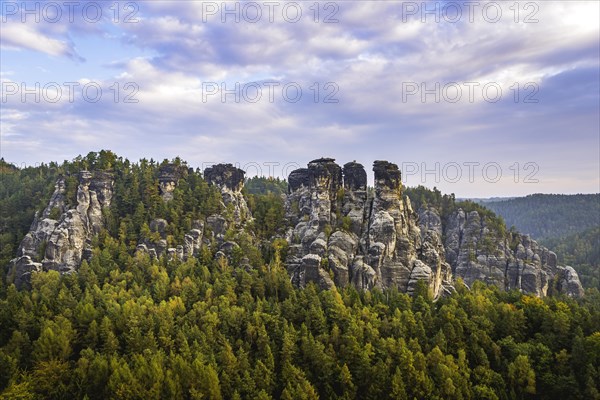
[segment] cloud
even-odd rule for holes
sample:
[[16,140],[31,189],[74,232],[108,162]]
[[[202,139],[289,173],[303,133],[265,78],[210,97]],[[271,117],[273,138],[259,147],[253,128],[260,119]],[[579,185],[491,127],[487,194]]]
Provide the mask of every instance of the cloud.
[[65,56],[82,62],[83,60],[74,49],[73,44],[66,41],[50,38],[37,31],[32,26],[25,24],[7,23],[2,25],[2,38],[0,42],[3,49],[27,49],[44,53],[53,56]]
[[[151,157],[158,159],[180,155],[196,166],[204,162],[225,161],[244,163],[270,161],[304,163],[316,157],[331,155],[343,162],[357,158],[368,167],[373,159],[387,158],[395,162],[499,162],[506,170],[515,163],[538,162],[542,181],[537,187],[515,186],[509,179],[495,186],[437,184],[442,189],[468,195],[506,195],[536,191],[560,191],[560,184],[577,185],[569,180],[570,171],[578,171],[580,191],[594,191],[598,186],[598,112],[599,104],[598,3],[538,3],[537,24],[515,23],[508,3],[502,3],[504,16],[497,24],[478,17],[473,24],[463,18],[459,23],[422,21],[419,14],[406,19],[400,2],[339,2],[335,16],[339,23],[323,24],[324,9],[317,24],[308,3],[302,3],[305,18],[294,24],[277,17],[275,23],[222,22],[219,14],[204,21],[207,2],[139,2],[139,23],[119,24],[105,23],[86,28],[84,24],[13,28],[6,37],[3,25],[3,46],[18,40],[27,43],[9,44],[59,57],[76,58],[75,48],[84,36],[97,35],[114,47],[116,37],[135,51],[135,56],[112,55],[110,51],[98,55],[91,47],[76,47],[81,54],[93,53],[100,65],[82,67],[75,80],[102,75],[103,101],[95,104],[81,100],[52,104],[9,103],[7,107],[22,116],[17,122],[3,113],[3,119],[2,152],[36,160],[53,160],[107,147],[130,158]],[[454,82],[500,83],[503,96],[496,104],[485,100],[480,89],[472,103],[465,94],[458,103],[419,94],[403,99],[404,84],[413,82],[432,88]],[[202,89],[211,82],[233,89],[238,84],[262,85],[264,94],[259,102],[235,101],[230,94],[223,103],[220,93],[204,98]],[[265,82],[298,83],[304,92],[297,104],[285,100],[279,90],[273,103],[266,95]],[[121,89],[129,82],[137,84],[137,105],[111,101],[111,87],[116,81]],[[539,103],[523,104],[526,83],[537,84]],[[324,96],[333,93],[327,83],[336,83],[338,103],[324,103]],[[514,101],[514,84],[519,83],[520,101]],[[21,149],[25,140],[29,143],[27,155]]]

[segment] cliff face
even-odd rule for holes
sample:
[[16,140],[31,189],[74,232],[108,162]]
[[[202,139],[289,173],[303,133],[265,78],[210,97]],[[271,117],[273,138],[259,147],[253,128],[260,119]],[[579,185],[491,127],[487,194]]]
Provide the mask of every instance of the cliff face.
[[409,200],[403,196],[400,172],[396,165],[383,161],[376,161],[373,168],[375,175],[375,194],[370,198],[367,192],[367,177],[363,166],[357,163],[347,163],[342,170],[332,159],[318,159],[308,164],[308,168],[293,171],[289,180],[289,194],[286,204],[287,215],[294,227],[288,231],[287,238],[290,243],[289,257],[286,263],[293,280],[300,287],[311,281],[317,282],[323,287],[354,285],[361,289],[396,287],[403,291],[412,292],[419,280],[425,280],[436,297],[446,288],[450,289],[448,278],[450,268],[443,260],[443,251],[439,235],[428,229],[422,234]]
[[87,171],[81,171],[79,178],[80,182],[77,192],[77,205],[75,209],[68,210],[62,214],[48,240],[42,265],[46,269],[53,269],[63,272],[73,272],[78,268],[85,249],[89,247],[89,240],[103,228],[102,209],[110,206],[113,192],[113,179],[110,174],[102,172],[91,173]]
[[[113,192],[113,179],[111,174],[99,171],[92,173],[83,170],[79,176],[79,185],[77,191],[77,207],[67,210],[65,180],[62,178],[57,181],[54,192],[48,205],[40,216],[36,215],[29,232],[23,240],[18,250],[17,258],[11,261],[16,286],[20,287],[27,284],[32,271],[53,269],[63,273],[69,273],[74,271],[78,268],[87,249],[92,236],[100,232],[103,227],[102,209],[110,206]],[[51,218],[58,215],[58,219]]]
[[556,254],[534,241],[527,235],[513,234],[506,237],[498,237],[485,223],[477,211],[473,211],[467,214],[461,208],[448,218],[446,229],[446,240],[447,258],[452,267],[453,274],[463,280],[469,286],[476,280],[496,285],[505,290],[516,289],[526,293],[544,296],[553,288],[572,296],[578,297],[583,295],[583,289],[577,275],[571,267],[558,266]]

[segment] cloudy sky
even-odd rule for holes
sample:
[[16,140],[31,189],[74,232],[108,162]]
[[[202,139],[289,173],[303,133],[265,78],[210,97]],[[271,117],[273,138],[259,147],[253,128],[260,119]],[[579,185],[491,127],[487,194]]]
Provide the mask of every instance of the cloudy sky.
[[237,163],[251,174],[281,176],[317,157],[334,157],[340,164],[357,159],[370,171],[373,160],[384,159],[397,163],[403,170],[406,184],[435,186],[464,198],[549,193],[599,192],[600,180],[600,13],[598,1],[477,1],[372,1],[244,2],[174,1],[88,2],[14,2],[1,0],[1,154],[4,159],[20,166],[69,158],[106,148],[132,160],[181,157],[196,168],[217,162]]

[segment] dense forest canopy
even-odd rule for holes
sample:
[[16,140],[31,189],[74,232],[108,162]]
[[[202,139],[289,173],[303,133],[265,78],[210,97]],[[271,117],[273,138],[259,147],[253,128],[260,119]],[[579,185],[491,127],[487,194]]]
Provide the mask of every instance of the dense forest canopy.
[[[600,291],[589,288],[585,297],[577,300],[564,297],[537,298],[476,283],[469,291],[459,283],[455,294],[433,301],[423,284],[412,298],[393,289],[358,291],[352,287],[322,291],[312,284],[301,290],[293,286],[283,265],[288,244],[280,236],[285,225],[283,199],[286,182],[259,178],[250,179],[245,190],[254,221],[241,231],[232,230],[225,235],[240,244],[231,258],[215,258],[216,248],[207,246],[198,255],[187,260],[156,258],[135,251],[139,238],[152,235],[147,226],[154,218],[165,218],[169,244],[178,243],[195,220],[217,212],[227,215],[219,191],[180,159],[132,163],[106,150],[63,163],[20,169],[1,162],[0,206],[2,280],[0,284],[0,398],[5,399],[141,399],[530,399],[600,399]],[[58,175],[66,176],[68,202],[76,204],[77,173],[83,169],[110,171],[115,176],[114,199],[105,214],[106,228],[93,239],[91,261],[83,261],[77,274],[60,275],[55,271],[33,273],[29,290],[18,291],[7,282],[7,266],[35,215],[46,206]],[[499,234],[507,231],[503,221],[488,210],[473,202],[456,202],[453,196],[422,188],[406,189],[415,207],[434,205],[448,214],[458,207],[478,211]],[[158,173],[161,165],[174,164],[188,171],[179,181],[171,201],[164,202],[158,192]],[[242,257],[249,262],[241,267]]]
[[499,201],[485,201],[485,206],[504,218],[508,226],[515,226],[520,232],[529,234],[535,239],[548,239],[565,237],[569,235],[582,232],[600,226],[600,194],[584,194],[570,195],[548,194],[534,194],[528,196]]
[[33,275],[32,290],[17,292],[13,287],[3,288],[0,300],[0,386],[3,398],[233,399],[318,399],[526,399],[600,399],[600,293],[592,289],[583,300],[550,297],[541,299],[478,284],[433,303],[424,288],[413,298],[393,290],[362,292],[352,289],[321,291],[312,285],[303,290],[293,288],[276,252],[270,263],[249,271],[211,260],[209,256],[183,262],[152,262],[148,256],[134,257],[127,255],[125,244],[104,234],[98,241],[93,262],[83,264],[78,274],[60,276],[54,271]]

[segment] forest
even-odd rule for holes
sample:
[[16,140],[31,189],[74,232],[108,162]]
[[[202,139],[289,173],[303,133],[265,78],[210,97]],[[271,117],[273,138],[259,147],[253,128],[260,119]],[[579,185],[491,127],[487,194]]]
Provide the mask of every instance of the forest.
[[[218,191],[204,181],[199,171],[190,170],[178,183],[173,200],[164,203],[158,192],[157,170],[166,163],[185,165],[180,159],[132,163],[104,150],[67,162],[20,169],[1,162],[3,183],[0,187],[0,224],[2,279],[0,283],[0,399],[472,399],[600,399],[600,291],[591,287],[580,300],[559,296],[539,298],[476,283],[469,291],[457,281],[455,294],[434,301],[424,285],[412,297],[393,289],[358,291],[352,287],[321,290],[312,284],[301,290],[293,287],[283,264],[288,245],[279,235],[284,222],[283,182],[255,182],[254,187],[272,187],[245,193],[255,221],[244,231],[226,233],[240,244],[239,255],[215,259],[215,249],[205,245],[199,255],[185,260],[152,257],[134,250],[140,238],[147,234],[150,220],[161,217],[168,221],[168,241],[178,243],[194,219],[224,211]],[[33,273],[30,289],[18,291],[9,281],[7,267],[35,213],[46,206],[59,174],[67,177],[67,194],[74,205],[78,171],[82,169],[108,169],[116,176],[113,203],[104,216],[107,228],[94,238],[91,260],[83,261],[78,273],[62,275],[55,271]],[[407,194],[422,204],[436,202],[449,210],[457,206],[453,196],[416,188]],[[460,203],[484,213],[485,219],[505,230],[502,220],[475,203]],[[241,267],[241,257],[249,261]]]

